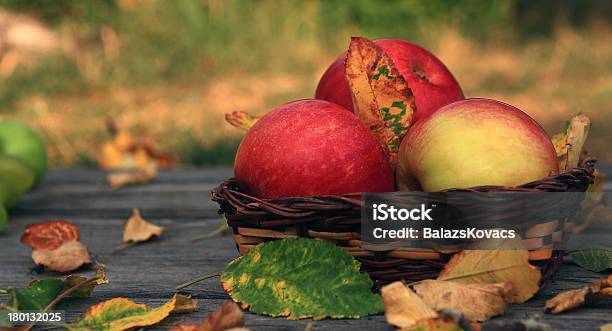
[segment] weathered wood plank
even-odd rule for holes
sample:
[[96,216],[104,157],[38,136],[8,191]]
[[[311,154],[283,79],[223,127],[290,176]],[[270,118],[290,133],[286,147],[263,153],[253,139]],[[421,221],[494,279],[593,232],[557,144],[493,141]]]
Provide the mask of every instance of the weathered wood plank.
[[[122,296],[153,305],[158,305],[171,296],[177,284],[196,276],[222,270],[226,263],[238,255],[230,236],[222,236],[194,243],[190,241],[191,237],[214,230],[221,222],[220,216],[216,215],[216,206],[208,200],[211,186],[231,174],[231,170],[223,169],[164,172],[153,184],[112,192],[101,190],[97,181],[105,175],[97,171],[78,169],[52,172],[37,190],[26,195],[4,234],[0,234],[0,287],[22,286],[35,277],[56,276],[49,272],[39,275],[29,274],[32,265],[29,248],[19,243],[19,238],[27,224],[53,218],[67,217],[80,227],[82,240],[90,249],[96,258],[107,266],[111,283],[97,288],[92,298],[74,301],[57,307],[68,311],[68,320],[74,320],[88,307],[102,300]],[[562,290],[581,286],[602,275],[587,271],[567,262],[551,282],[533,299],[522,305],[513,305],[501,319],[528,318],[536,313],[558,330],[574,330],[597,329],[599,325],[612,322],[612,303],[608,302],[559,315],[543,314],[543,302]],[[116,245],[120,244],[123,225],[133,207],[142,208],[143,217],[167,228],[162,239],[129,248],[115,256],[110,255]],[[200,300],[200,311],[190,314],[173,316],[151,330],[162,330],[179,321],[195,322],[201,320],[209,311],[217,308],[228,298],[215,278],[190,287],[186,290]],[[314,322],[315,330],[390,330],[382,315],[356,320],[327,320]],[[307,322],[276,319],[247,314],[247,326],[255,330],[301,330]],[[605,241],[609,236],[610,227],[596,227],[596,241]],[[578,242],[585,237],[575,237]]]

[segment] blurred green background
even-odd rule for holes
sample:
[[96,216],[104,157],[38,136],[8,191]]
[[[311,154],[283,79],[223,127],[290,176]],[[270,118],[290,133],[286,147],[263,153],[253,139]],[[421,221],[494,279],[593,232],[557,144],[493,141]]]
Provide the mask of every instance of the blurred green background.
[[611,140],[612,108],[612,1],[488,1],[466,0],[392,1],[357,0],[353,1],[127,0],[106,1],[32,0],[0,0],[0,116],[25,120],[45,134],[52,164],[58,166],[94,164],[101,143],[109,139],[104,122],[112,117],[120,128],[152,139],[158,149],[172,153],[185,165],[231,164],[242,132],[224,123],[223,114],[237,109],[261,115],[275,105],[295,99],[312,97],[319,77],[330,63],[348,46],[350,35],[405,38],[425,46],[445,62],[462,86],[466,96],[496,98],[521,108],[543,124],[551,135],[561,130],[564,121],[577,112],[585,112],[594,122],[588,146],[591,154],[608,163],[612,162]]

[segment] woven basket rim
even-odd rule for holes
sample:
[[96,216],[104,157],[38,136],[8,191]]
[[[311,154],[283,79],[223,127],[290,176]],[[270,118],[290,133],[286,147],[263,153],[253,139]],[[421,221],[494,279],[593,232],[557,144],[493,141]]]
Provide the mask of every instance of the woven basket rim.
[[[485,185],[477,186],[466,188],[454,188],[442,190],[436,192],[523,192],[527,193],[532,192],[568,192],[573,190],[571,188],[583,186],[585,183],[592,184],[596,160],[592,158],[587,158],[581,162],[580,166],[572,168],[555,175],[548,176],[544,178],[513,187],[507,186]],[[361,194],[367,192],[356,192],[337,195],[322,195],[300,196],[276,198],[260,198],[237,189],[236,179],[232,177],[225,180],[212,190],[212,200],[218,202],[216,199],[222,192],[230,187],[236,187],[230,191],[240,197],[264,204],[281,202],[285,203],[290,202],[307,202],[323,200],[340,201],[354,204],[361,199]],[[391,191],[382,193],[402,192],[400,191]],[[419,191],[410,191],[413,192],[421,192]]]

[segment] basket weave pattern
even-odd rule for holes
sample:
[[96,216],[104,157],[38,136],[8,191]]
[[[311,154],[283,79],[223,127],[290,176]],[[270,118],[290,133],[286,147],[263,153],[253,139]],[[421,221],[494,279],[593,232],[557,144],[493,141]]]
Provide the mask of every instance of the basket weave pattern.
[[[219,212],[226,216],[229,226],[233,228],[234,239],[241,254],[245,253],[257,244],[269,240],[294,237],[308,237],[329,241],[341,247],[360,261],[362,266],[362,271],[368,272],[377,285],[402,279],[409,282],[435,278],[455,251],[438,251],[414,248],[408,249],[381,248],[380,250],[366,250],[361,247],[361,214],[362,202],[360,192],[338,196],[324,196],[296,197],[276,199],[261,199],[242,192],[234,179],[227,179],[212,191],[212,200],[218,203],[220,207]],[[524,242],[530,251],[530,261],[541,268],[544,280],[548,279],[563,259],[563,251],[553,250],[550,241],[564,240],[567,233],[571,229],[572,223],[565,220],[545,220],[528,224],[527,237],[523,237]],[[594,160],[587,160],[578,167],[559,174],[516,187],[482,186],[465,189],[452,189],[447,192],[585,192],[593,180]],[[489,216],[493,218],[498,217],[492,212]]]

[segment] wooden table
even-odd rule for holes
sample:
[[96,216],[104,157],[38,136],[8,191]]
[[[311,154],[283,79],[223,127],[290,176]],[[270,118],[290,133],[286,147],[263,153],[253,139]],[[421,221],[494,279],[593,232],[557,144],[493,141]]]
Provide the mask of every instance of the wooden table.
[[[58,276],[50,271],[38,276],[29,272],[33,266],[30,248],[19,243],[19,238],[28,224],[45,220],[62,218],[72,221],[80,227],[82,240],[94,254],[95,258],[107,265],[110,283],[97,288],[91,298],[76,300],[56,308],[67,311],[68,321],[73,321],[88,307],[103,300],[121,296],[154,306],[159,305],[171,297],[177,284],[197,276],[223,270],[226,263],[238,255],[230,236],[221,236],[193,243],[190,238],[211,231],[221,225],[222,219],[216,212],[217,206],[209,200],[211,189],[219,182],[233,173],[227,168],[206,169],[163,172],[150,184],[113,191],[104,188],[105,175],[101,171],[82,169],[53,170],[34,191],[24,196],[18,209],[14,212],[5,233],[0,235],[0,288],[25,286],[33,277]],[[501,319],[525,319],[537,314],[557,330],[595,330],[602,324],[612,322],[612,301],[558,315],[543,314],[544,301],[562,290],[581,286],[603,275],[581,269],[568,261],[561,268],[552,281],[535,297],[523,305],[513,305]],[[166,329],[174,323],[199,321],[210,311],[219,307],[228,297],[222,289],[217,278],[205,281],[186,289],[199,300],[199,312],[182,315],[173,315],[151,329]],[[140,208],[144,218],[167,229],[161,239],[129,248],[117,255],[111,255],[115,247],[121,243],[123,225],[131,213],[131,208]],[[382,315],[355,320],[327,320],[314,322],[314,330],[390,330]],[[302,330],[308,321],[291,321],[281,318],[269,318],[247,313],[245,325],[253,330]],[[603,242],[610,238],[612,227],[593,228]],[[608,182],[607,189],[612,190]]]

